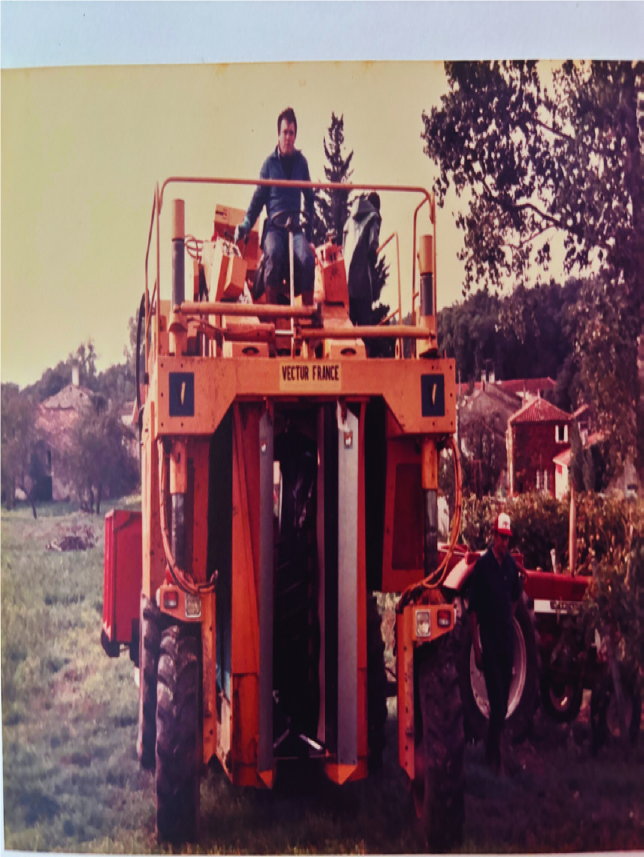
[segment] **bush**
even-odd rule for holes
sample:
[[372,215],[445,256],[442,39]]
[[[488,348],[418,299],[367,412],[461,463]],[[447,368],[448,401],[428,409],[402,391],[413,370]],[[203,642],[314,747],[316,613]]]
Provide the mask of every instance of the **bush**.
[[462,509],[461,538],[470,550],[484,550],[490,541],[494,519],[503,506],[493,498],[486,495],[480,499],[473,494],[463,496]]
[[551,550],[555,549],[557,566],[566,567],[568,563],[568,545],[569,507],[567,501],[558,501],[549,495],[530,493],[519,496],[508,503],[506,508],[512,520],[513,537],[511,546],[519,549],[523,555],[525,568],[552,570]]
[[[471,495],[463,499],[463,519],[460,536],[471,550],[481,550],[490,542],[494,519],[499,511],[506,510],[511,517],[513,533],[511,547],[522,552],[525,568],[552,570],[551,549],[555,549],[557,566],[562,569],[567,569],[569,561],[569,498],[559,501],[549,495],[530,493],[521,495],[503,503],[487,496],[480,500]],[[588,492],[579,495],[577,499],[577,573],[592,574],[591,563],[600,560],[612,550],[614,544],[625,544],[634,509],[629,501],[619,497],[608,497]]]

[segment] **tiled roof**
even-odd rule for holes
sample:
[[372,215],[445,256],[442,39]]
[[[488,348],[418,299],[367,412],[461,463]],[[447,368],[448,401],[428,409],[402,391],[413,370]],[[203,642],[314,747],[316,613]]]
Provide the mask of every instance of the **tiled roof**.
[[61,452],[69,449],[71,442],[70,434],[82,408],[92,401],[92,392],[84,388],[69,384],[57,393],[46,400],[39,405],[36,420],[36,424],[45,437],[49,446]]
[[537,398],[530,401],[516,413],[509,418],[509,422],[514,424],[518,423],[537,422],[571,422],[571,415],[558,408],[543,398]]
[[556,388],[556,382],[547,376],[546,378],[537,378],[506,380],[496,381],[496,384],[505,392],[516,394],[520,394],[524,392],[536,395],[540,392],[551,391]]
[[87,403],[91,401],[92,396],[92,392],[82,387],[69,384],[57,393],[46,400],[42,403],[41,407],[49,410],[54,409],[70,409],[77,410]]

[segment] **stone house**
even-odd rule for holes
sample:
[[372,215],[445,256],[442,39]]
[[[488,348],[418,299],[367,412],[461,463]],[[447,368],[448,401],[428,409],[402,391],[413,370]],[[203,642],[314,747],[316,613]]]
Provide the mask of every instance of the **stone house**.
[[66,501],[70,498],[74,489],[73,483],[66,471],[64,460],[71,447],[72,439],[72,430],[84,408],[95,403],[96,396],[89,390],[80,386],[76,375],[74,375],[73,382],[39,405],[36,420],[36,425],[42,437],[37,450],[45,475],[39,486],[38,495],[40,500]]

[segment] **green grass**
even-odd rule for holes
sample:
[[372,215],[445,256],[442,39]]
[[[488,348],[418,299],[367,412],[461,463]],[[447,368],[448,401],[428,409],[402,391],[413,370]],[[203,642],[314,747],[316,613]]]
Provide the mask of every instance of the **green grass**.
[[[62,503],[41,507],[36,521],[27,507],[2,513],[2,691],[5,846],[14,850],[113,853],[171,852],[155,842],[154,775],[140,769],[135,754],[137,695],[129,656],[108,660],[100,645],[102,604],[103,518],[90,517]],[[588,723],[583,716],[573,727],[553,725],[537,717],[532,741],[509,750],[507,779],[496,780],[484,765],[482,746],[467,747],[465,852],[582,851],[644,849],[644,751],[640,746],[627,757],[607,747],[596,759],[590,756]],[[398,769],[395,703],[391,703],[384,771],[367,781],[338,787],[311,773],[297,779],[281,777],[272,794],[234,789],[218,769],[209,769],[201,784],[202,826],[199,844],[184,849],[189,853],[421,853],[423,841],[409,814],[410,803],[403,774]],[[91,550],[65,553],[45,550],[51,540],[90,527],[97,543]],[[136,497],[126,505],[136,508]]]

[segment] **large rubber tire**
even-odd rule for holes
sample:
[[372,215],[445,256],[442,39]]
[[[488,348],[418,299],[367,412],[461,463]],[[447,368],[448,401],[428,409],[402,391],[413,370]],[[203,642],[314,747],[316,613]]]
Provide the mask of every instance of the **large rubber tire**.
[[142,594],[140,612],[139,649],[139,710],[138,714],[137,755],[142,766],[147,769],[154,769],[155,765],[157,687],[157,678],[159,654],[161,638],[161,614],[156,604]]
[[464,821],[464,779],[463,766],[464,748],[463,709],[460,696],[457,665],[460,631],[460,622],[455,631],[418,650],[418,689],[422,728],[422,745],[425,771],[422,810],[423,825],[429,854],[458,849],[462,841]]
[[199,688],[200,684],[199,643],[192,631],[180,626],[172,626],[162,632],[157,684],[156,747],[156,773],[157,829],[159,839],[176,843],[196,840],[197,836],[199,809],[199,780],[200,768],[199,745]]
[[375,595],[369,595],[367,599],[367,691],[369,766],[372,771],[376,771],[382,768],[385,743],[385,725],[387,718],[387,680],[385,664],[385,645],[383,640],[381,627],[382,623]]
[[581,708],[583,697],[583,686],[581,679],[576,683],[560,679],[543,670],[540,681],[540,688],[541,702],[544,712],[553,720],[558,723],[572,723],[578,715]]
[[[522,741],[530,732],[537,703],[539,686],[539,663],[536,639],[532,618],[522,597],[517,606],[514,618],[514,661],[505,728],[515,742]],[[489,714],[489,704],[483,672],[476,667],[469,622],[463,628],[463,642],[459,659],[459,678],[465,716],[465,729],[468,740],[483,740],[487,733]]]
[[[611,671],[607,668],[592,688],[590,711],[591,731],[591,750],[594,755],[605,744],[621,740],[616,699]],[[624,669],[620,668],[626,712],[626,723],[631,744],[636,745],[640,729],[642,705],[641,694],[636,675],[627,673]]]

